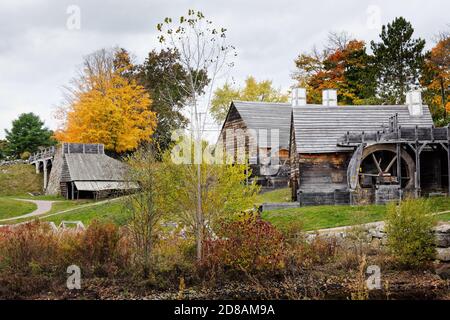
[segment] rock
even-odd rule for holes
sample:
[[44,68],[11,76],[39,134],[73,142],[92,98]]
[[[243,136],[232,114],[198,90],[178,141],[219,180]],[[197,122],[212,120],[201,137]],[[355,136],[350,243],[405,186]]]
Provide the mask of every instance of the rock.
[[450,279],[450,263],[438,263],[435,268],[436,274],[442,279]]
[[450,234],[450,223],[443,223],[433,228],[433,230],[437,233],[439,233]]
[[434,228],[435,238],[435,242],[437,247],[441,247],[443,248],[450,247],[450,224],[446,223],[447,224],[442,224]]
[[440,233],[435,233],[435,243],[437,247],[445,248],[450,247],[450,234]]
[[436,259],[445,262],[450,262],[450,248],[436,248]]
[[370,235],[374,238],[376,238],[381,239],[385,237],[386,235],[385,233],[377,229],[371,229],[369,232]]

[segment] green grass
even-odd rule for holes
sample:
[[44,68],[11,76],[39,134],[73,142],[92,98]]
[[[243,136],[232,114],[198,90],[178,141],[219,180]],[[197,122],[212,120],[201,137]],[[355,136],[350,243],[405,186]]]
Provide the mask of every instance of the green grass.
[[447,214],[443,214],[438,216],[438,220],[443,221],[450,221],[450,213],[445,213]]
[[308,231],[318,229],[366,223],[370,222],[383,220],[386,210],[386,206],[369,205],[367,206],[319,206],[296,208],[283,209],[263,212],[262,217],[276,226],[280,228],[285,228],[290,225],[300,223],[303,229]]
[[284,188],[282,189],[278,189],[258,194],[256,198],[256,204],[268,203],[285,202],[290,202],[291,200],[291,189],[289,188]]
[[127,224],[130,215],[128,211],[123,205],[123,201],[119,200],[120,201],[110,201],[97,205],[90,206],[86,207],[82,207],[69,212],[55,215],[42,219],[45,221],[54,221],[58,226],[61,221],[82,221],[84,225],[89,225],[93,220],[106,221],[114,223],[118,225],[123,225]]
[[[276,226],[280,228],[285,228],[290,225],[296,224],[300,224],[305,231],[366,223],[383,220],[386,213],[386,206],[368,205],[364,206],[320,206],[284,209],[263,212],[262,217]],[[435,213],[450,210],[450,197],[434,197],[428,199],[432,212]],[[437,215],[437,220],[447,221],[450,220],[450,213]]]
[[29,193],[35,193],[42,192],[43,180],[42,174],[36,174],[34,166],[23,164],[16,164],[18,165],[4,166],[0,168],[0,196],[12,196],[23,195],[25,196]]
[[8,198],[0,198],[0,219],[4,219],[22,215],[30,213],[34,211],[38,207],[34,204],[29,202],[22,201],[19,201]]

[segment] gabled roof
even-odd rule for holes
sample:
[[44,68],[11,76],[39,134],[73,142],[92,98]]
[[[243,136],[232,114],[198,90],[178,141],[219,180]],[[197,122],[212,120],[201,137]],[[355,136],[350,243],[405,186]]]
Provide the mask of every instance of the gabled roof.
[[126,165],[119,161],[103,154],[91,154],[75,153],[73,154],[65,154],[71,181],[122,181],[126,180]]
[[370,131],[375,132],[382,129],[383,126],[389,127],[389,118],[397,114],[399,125],[407,127],[418,126],[425,127],[429,127],[433,125],[432,118],[428,106],[422,106],[423,110],[423,115],[419,117],[410,115],[407,106],[403,105],[353,106],[341,106],[327,107],[319,105],[293,106],[293,125],[295,132],[295,137],[297,153],[320,153],[349,151],[353,149],[337,146],[337,141],[348,131],[353,132]]
[[291,104],[287,103],[254,102],[234,101],[231,104],[230,110],[234,106],[246,125],[248,129],[252,129],[257,131],[264,128],[268,133],[267,146],[260,145],[260,147],[266,147],[270,146],[270,131],[273,129],[278,129],[279,131],[280,148],[289,148],[290,121],[292,108]]

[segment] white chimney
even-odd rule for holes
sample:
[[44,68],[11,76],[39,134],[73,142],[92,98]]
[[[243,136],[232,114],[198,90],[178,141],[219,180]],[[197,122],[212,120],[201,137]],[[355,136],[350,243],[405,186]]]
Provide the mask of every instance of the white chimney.
[[419,90],[411,90],[406,93],[406,104],[408,108],[410,116],[422,116],[423,114],[422,101],[421,91]]
[[304,88],[300,88],[296,87],[298,88],[293,88],[292,93],[292,98],[291,103],[292,101],[292,106],[305,106],[306,104],[306,89]]
[[322,91],[322,102],[323,106],[337,106],[337,90],[335,89],[327,89]]

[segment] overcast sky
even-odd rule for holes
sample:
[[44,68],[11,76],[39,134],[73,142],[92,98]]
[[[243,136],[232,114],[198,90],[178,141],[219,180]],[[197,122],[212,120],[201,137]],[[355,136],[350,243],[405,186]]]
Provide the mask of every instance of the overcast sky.
[[[82,61],[83,56],[103,47],[122,46],[135,55],[138,62],[142,62],[149,51],[154,48],[159,48],[156,38],[155,25],[167,16],[178,17],[191,8],[203,11],[206,16],[217,24],[229,28],[229,41],[237,47],[238,55],[235,66],[227,76],[240,84],[250,74],[260,80],[269,78],[278,87],[286,91],[293,82],[290,76],[294,70],[294,59],[299,53],[310,50],[314,44],[319,45],[325,41],[329,31],[347,31],[357,38],[369,41],[378,39],[381,24],[385,24],[397,16],[403,16],[413,24],[416,37],[426,38],[428,49],[433,43],[434,35],[449,23],[450,1],[446,0],[388,0],[384,1],[342,0],[338,1],[232,0],[223,1],[151,0],[84,1],[70,0],[0,0],[0,138],[4,137],[4,129],[10,128],[12,120],[24,112],[33,112],[39,115],[52,130],[58,125],[54,117],[54,109],[62,100],[62,86],[67,84]],[[74,4],[80,11],[80,29],[74,24],[67,23],[73,12]]]

